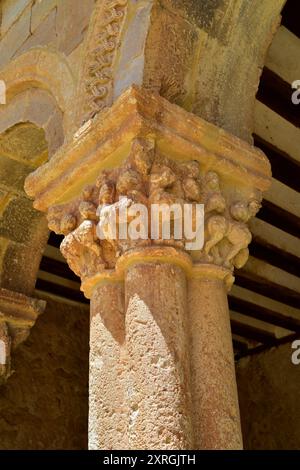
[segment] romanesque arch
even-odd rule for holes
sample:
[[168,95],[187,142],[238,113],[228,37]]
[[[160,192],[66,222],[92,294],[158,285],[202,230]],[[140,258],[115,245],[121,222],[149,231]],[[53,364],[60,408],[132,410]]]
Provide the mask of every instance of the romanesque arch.
[[67,61],[62,54],[53,50],[43,47],[38,47],[29,50],[10,62],[5,68],[1,70],[1,79],[5,82],[6,88],[6,97],[7,105],[0,108],[0,117],[5,116],[11,111],[7,108],[11,103],[15,101],[17,96],[26,90],[45,90],[56,107],[62,114],[62,118],[64,133],[66,136],[70,130],[72,121],[72,114],[75,85],[75,80]]
[[[39,264],[46,242],[48,234],[47,225],[44,218],[32,208],[32,203],[27,199],[23,190],[23,186],[26,175],[43,163],[62,145],[70,128],[72,110],[71,105],[75,87],[74,79],[66,61],[62,55],[42,47],[29,50],[8,64],[6,68],[1,71],[1,78],[6,84],[6,105],[0,106],[0,145],[2,156],[0,163],[5,171],[4,166],[11,175],[18,174],[18,181],[8,181],[4,191],[15,195],[13,203],[9,203],[10,198],[6,195],[2,208],[2,217],[11,217],[10,213],[13,209],[14,224],[8,224],[9,220],[2,220],[3,226],[10,225],[16,239],[17,246],[10,248],[11,239],[8,243],[7,253],[2,256],[2,285],[20,292],[29,293],[33,290]],[[27,244],[21,243],[24,239],[22,231],[27,233]],[[18,261],[12,262],[14,258]]]
[[32,298],[41,259],[49,234],[46,219],[42,214],[33,209],[32,202],[27,197],[24,191],[24,183],[26,176],[52,156],[63,143],[68,132],[70,119],[70,103],[74,90],[73,78],[64,59],[59,54],[40,48],[30,50],[9,63],[7,67],[1,71],[1,79],[5,83],[6,93],[6,104],[0,106],[0,172],[1,176],[0,207],[1,267],[0,271],[1,299],[1,310],[5,316],[0,326],[1,366],[0,375],[4,378],[10,375],[10,350],[14,348],[28,336],[31,327],[45,306],[44,302]]

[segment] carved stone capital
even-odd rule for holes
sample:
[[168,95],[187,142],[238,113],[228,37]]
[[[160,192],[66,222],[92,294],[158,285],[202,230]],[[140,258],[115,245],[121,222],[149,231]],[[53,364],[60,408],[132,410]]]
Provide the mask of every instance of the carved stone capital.
[[[28,177],[25,188],[29,196],[35,198],[34,207],[48,212],[49,229],[66,236],[60,248],[74,272],[81,277],[86,295],[90,297],[90,279],[111,277],[111,273],[118,271],[119,259],[142,249],[152,253],[159,248],[172,248],[178,253],[185,251],[185,238],[153,239],[147,226],[147,236],[133,240],[116,236],[110,223],[110,213],[117,213],[116,223],[118,227],[124,222],[120,214],[124,208],[127,217],[131,205],[139,203],[149,209],[153,204],[180,205],[178,206],[204,204],[204,247],[184,254],[191,260],[191,265],[206,266],[207,276],[221,276],[230,285],[234,267],[241,268],[247,260],[251,234],[246,223],[259,211],[263,191],[269,187],[271,179],[270,165],[264,154],[259,150],[198,117],[187,112],[157,95],[133,86],[122,95],[114,105],[97,116],[78,131],[71,142],[65,144],[51,160]],[[105,229],[106,236],[100,239],[98,231],[99,226]]]
[[11,374],[11,352],[28,337],[30,330],[35,323],[39,315],[43,312],[46,305],[45,301],[38,299],[30,298],[22,294],[0,288],[0,382],[5,381]]

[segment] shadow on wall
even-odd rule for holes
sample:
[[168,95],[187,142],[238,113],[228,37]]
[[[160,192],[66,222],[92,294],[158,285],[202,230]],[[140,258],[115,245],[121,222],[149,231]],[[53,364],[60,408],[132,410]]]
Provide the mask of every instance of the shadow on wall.
[[244,445],[245,449],[252,450],[298,450],[300,446],[300,404],[299,400],[300,378],[300,365],[294,365],[291,360],[293,350],[290,343],[268,351],[264,353],[240,360],[237,365],[237,378]]
[[88,362],[89,318],[88,309],[71,306],[43,297],[48,302],[45,312],[40,316],[27,341],[18,348],[13,357],[13,367],[16,371],[0,389],[0,449],[87,449],[88,424]]

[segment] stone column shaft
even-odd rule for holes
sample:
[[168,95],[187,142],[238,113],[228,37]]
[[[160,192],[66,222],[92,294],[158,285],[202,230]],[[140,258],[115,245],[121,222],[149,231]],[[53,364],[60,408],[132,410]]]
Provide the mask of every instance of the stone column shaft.
[[190,279],[188,290],[188,296],[190,347],[191,363],[191,386],[193,401],[193,423],[196,449],[242,449],[242,441],[233,352],[231,331],[227,298],[227,294],[223,280]]
[[185,275],[181,268],[167,264],[138,264],[129,268],[125,276],[126,336],[128,355],[128,393],[130,410],[128,436],[130,449],[188,449],[193,447],[190,420],[191,415],[189,391],[189,364],[186,333],[187,312],[186,283]]
[[125,396],[126,390],[126,352],[124,346],[124,304],[123,285],[119,283],[112,283],[108,282],[97,285],[94,290],[91,300],[90,341],[89,393],[89,449],[93,450],[100,449],[128,449],[127,428],[127,408]]

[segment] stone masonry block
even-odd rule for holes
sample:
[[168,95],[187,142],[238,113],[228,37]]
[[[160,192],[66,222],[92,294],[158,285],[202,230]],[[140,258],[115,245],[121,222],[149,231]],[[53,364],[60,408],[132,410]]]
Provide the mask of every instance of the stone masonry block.
[[9,62],[16,52],[25,41],[30,34],[30,25],[31,9],[31,5],[29,4],[26,9],[17,21],[16,21],[5,35],[0,43],[0,69]]
[[31,26],[31,32],[34,32],[43,21],[48,15],[51,11],[53,9],[57,6],[58,0],[39,0],[33,5],[32,9]]
[[32,3],[33,3],[33,0],[2,0],[1,5],[2,10],[1,33],[1,37],[5,36],[4,35],[9,29],[18,19],[26,7]]

